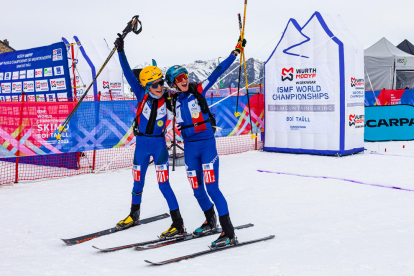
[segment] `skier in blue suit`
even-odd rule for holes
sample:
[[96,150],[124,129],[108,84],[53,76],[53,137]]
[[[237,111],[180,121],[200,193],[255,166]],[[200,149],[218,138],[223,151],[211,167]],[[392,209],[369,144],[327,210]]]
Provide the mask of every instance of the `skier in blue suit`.
[[164,93],[164,82],[163,75],[160,69],[155,66],[149,66],[144,68],[139,74],[139,81],[138,81],[128,63],[124,50],[124,44],[123,40],[120,36],[115,42],[117,49],[119,58],[125,77],[130,85],[138,101],[137,113],[134,122],[134,133],[136,137],[136,146],[133,163],[133,170],[134,184],[132,192],[132,201],[130,214],[116,225],[120,229],[125,229],[139,222],[140,208],[146,172],[152,155],[154,161],[159,187],[168,204],[173,222],[171,226],[159,236],[163,238],[171,237],[177,235],[183,235],[185,231],[177,200],[169,182],[169,171],[168,162],[169,156],[164,137],[168,112],[172,115],[168,109],[171,109],[170,101]]
[[188,77],[188,72],[184,67],[177,65],[170,67],[166,74],[166,81],[171,88],[175,88],[178,92],[173,97],[173,111],[180,128],[179,128],[184,139],[184,152],[187,171],[187,177],[194,191],[194,195],[205,214],[206,221],[192,233],[197,236],[213,234],[217,232],[217,220],[214,209],[215,203],[219,216],[219,220],[223,230],[219,238],[211,244],[212,246],[217,247],[238,243],[234,233],[234,229],[230,219],[227,203],[219,188],[219,161],[214,134],[215,120],[209,110],[205,97],[205,93],[230,66],[243,49],[246,43],[239,40],[234,51],[232,51],[228,58],[221,62],[218,66],[206,80],[199,83],[189,82]]

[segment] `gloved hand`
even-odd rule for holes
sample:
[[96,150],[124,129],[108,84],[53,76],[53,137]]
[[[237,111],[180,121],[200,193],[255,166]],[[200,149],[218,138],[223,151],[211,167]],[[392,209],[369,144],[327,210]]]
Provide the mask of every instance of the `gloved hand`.
[[241,37],[240,36],[237,44],[235,48],[235,52],[236,51],[240,54],[243,50],[247,42],[246,39],[243,39],[243,41],[241,41]]
[[117,51],[120,52],[124,51],[124,41],[121,35],[118,32],[118,36],[119,36],[114,43],[117,48]]

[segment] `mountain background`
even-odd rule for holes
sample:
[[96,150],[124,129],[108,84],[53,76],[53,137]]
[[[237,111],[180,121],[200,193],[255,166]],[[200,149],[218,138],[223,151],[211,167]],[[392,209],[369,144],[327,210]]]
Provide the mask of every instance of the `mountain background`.
[[[215,59],[203,60],[197,60],[192,63],[180,65],[188,69],[190,82],[200,82],[208,78],[209,75],[213,72],[220,62],[226,58],[220,57]],[[238,82],[240,60],[237,59],[222,76],[222,80],[218,79],[216,83],[212,87],[212,89],[226,88],[230,87],[237,88]],[[264,63],[261,59],[249,58],[246,62],[247,79],[249,84],[256,83],[263,83],[263,75]],[[242,66],[240,88],[245,87],[245,78],[244,69]],[[126,94],[132,94],[130,87],[124,77],[125,90],[124,88]],[[145,62],[134,67],[133,69],[139,69],[153,64]],[[166,67],[160,67],[160,68],[164,75],[170,66]]]

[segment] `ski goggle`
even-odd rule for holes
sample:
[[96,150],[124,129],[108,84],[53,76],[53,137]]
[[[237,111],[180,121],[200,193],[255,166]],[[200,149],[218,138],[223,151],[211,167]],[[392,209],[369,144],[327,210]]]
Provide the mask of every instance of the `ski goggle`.
[[154,83],[150,84],[150,86],[152,89],[156,89],[160,86],[163,86],[164,84],[164,80],[162,79],[161,81]]
[[175,81],[178,82],[183,82],[181,81],[186,80],[188,79],[188,75],[184,73],[182,74],[181,74],[175,77]]

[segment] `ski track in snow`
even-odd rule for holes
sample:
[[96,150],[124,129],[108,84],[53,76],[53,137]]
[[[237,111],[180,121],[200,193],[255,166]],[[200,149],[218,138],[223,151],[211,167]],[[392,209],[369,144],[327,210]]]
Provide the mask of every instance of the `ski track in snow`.
[[[59,179],[24,183],[0,187],[0,275],[209,275],[365,275],[414,275],[414,194],[396,189],[386,189],[357,184],[331,178],[351,179],[360,182],[414,190],[412,162],[414,155],[414,142],[365,143],[365,153],[342,157],[333,157],[262,152],[251,152],[220,157],[220,187],[228,202],[233,225],[253,223],[253,228],[235,231],[240,241],[275,234],[275,239],[159,267],[148,266],[143,260],[160,261],[203,250],[217,237],[208,237],[153,250],[140,252],[130,249],[98,255],[92,245],[103,248],[133,243],[153,239],[172,224],[169,218],[96,239],[74,246],[65,246],[59,238],[71,238],[112,227],[129,213],[132,184],[131,170],[127,169],[106,173],[82,175]],[[191,231],[204,221],[204,216],[193,195],[183,166],[174,172],[170,171],[170,181],[178,200],[186,228]],[[150,166],[146,176],[141,215],[144,218],[168,212],[167,203],[158,189],[154,167]],[[330,177],[323,179],[259,172],[258,170],[304,175]]]

